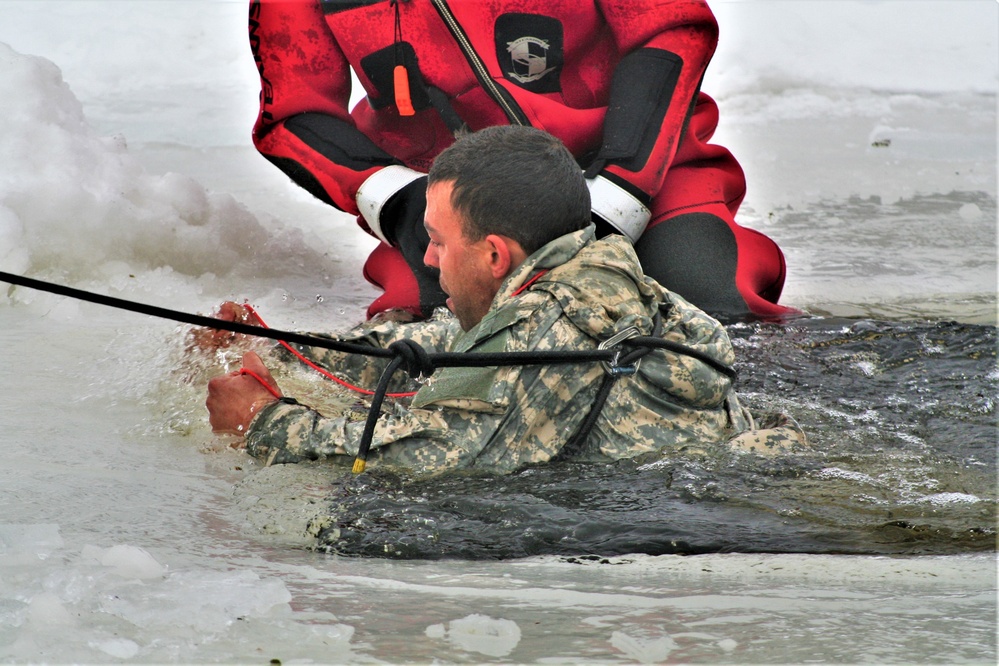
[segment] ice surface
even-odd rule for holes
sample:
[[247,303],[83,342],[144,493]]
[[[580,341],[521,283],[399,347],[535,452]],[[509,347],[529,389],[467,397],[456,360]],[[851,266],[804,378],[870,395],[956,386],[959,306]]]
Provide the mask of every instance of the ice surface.
[[58,525],[46,524],[42,525],[22,524],[0,524],[0,553],[8,563],[14,558],[25,556],[44,559],[64,546],[64,542],[59,532]]

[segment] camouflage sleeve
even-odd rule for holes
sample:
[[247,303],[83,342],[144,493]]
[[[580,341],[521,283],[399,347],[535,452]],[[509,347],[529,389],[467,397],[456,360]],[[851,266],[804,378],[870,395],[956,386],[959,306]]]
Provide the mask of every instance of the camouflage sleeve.
[[[468,404],[466,408],[430,409],[410,409],[396,403],[380,416],[376,424],[368,459],[372,462],[397,465],[419,472],[426,472],[471,466],[489,437],[497,428],[502,415],[485,406]],[[366,414],[362,412],[336,418],[328,418],[307,406],[277,401],[260,412],[251,424],[246,437],[247,452],[268,464],[291,463],[342,456],[356,457],[364,429]]]
[[663,322],[663,338],[684,344],[710,356],[723,364],[731,366],[736,360],[735,352],[726,330],[718,321],[695,306],[675,292],[665,292],[664,301],[670,304]]
[[[318,336],[383,349],[402,339],[412,339],[429,352],[445,351],[448,340],[453,339],[457,319],[433,319],[415,323],[384,322],[360,324],[344,333],[335,335],[312,334]],[[377,385],[378,379],[391,359],[357,354],[349,354],[319,347],[295,345],[295,349],[312,362],[353,384],[372,389]],[[400,372],[389,388],[389,392],[415,390],[405,373]],[[293,360],[290,353],[285,352],[285,357],[289,362]]]

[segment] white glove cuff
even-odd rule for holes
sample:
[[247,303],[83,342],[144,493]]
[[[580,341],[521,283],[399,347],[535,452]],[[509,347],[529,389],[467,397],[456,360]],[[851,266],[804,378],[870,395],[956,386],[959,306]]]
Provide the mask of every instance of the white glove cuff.
[[415,180],[426,175],[420,172],[401,165],[390,165],[381,169],[370,176],[363,182],[357,192],[356,200],[360,213],[373,233],[385,243],[390,244],[381,227],[380,213],[387,202],[393,195]]
[[651,211],[635,197],[625,190],[602,176],[598,175],[592,179],[588,178],[586,182],[590,192],[592,211],[629,238],[634,244],[641,237],[649,223],[651,216]]

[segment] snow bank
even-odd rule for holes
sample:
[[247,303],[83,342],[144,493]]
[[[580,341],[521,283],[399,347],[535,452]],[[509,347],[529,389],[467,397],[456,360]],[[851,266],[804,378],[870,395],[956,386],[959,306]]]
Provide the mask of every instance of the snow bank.
[[[303,246],[302,234],[273,219],[261,220],[230,194],[211,192],[190,176],[177,173],[150,175],[130,153],[125,136],[101,136],[87,121],[81,105],[55,65],[45,58],[21,54],[0,42],[0,111],[7,127],[0,137],[0,266],[0,270],[39,277],[112,294],[136,294],[137,298],[175,307],[197,303],[209,308],[226,292],[222,277],[236,282],[290,271],[289,266],[301,267],[302,272],[318,276],[324,268],[322,259]],[[54,301],[43,293],[14,289],[11,293],[13,301],[51,306]]]
[[4,157],[0,169],[0,265],[9,272],[49,275],[79,283],[93,279],[121,290],[139,273],[179,273],[192,277],[207,277],[206,271],[226,275],[236,267],[254,245],[265,245],[270,235],[256,219],[229,195],[211,194],[191,178],[178,174],[150,177],[128,153],[124,137],[101,137],[87,124],[82,107],[50,60],[20,54],[0,43],[0,113],[5,119],[6,131],[0,134],[0,152]]

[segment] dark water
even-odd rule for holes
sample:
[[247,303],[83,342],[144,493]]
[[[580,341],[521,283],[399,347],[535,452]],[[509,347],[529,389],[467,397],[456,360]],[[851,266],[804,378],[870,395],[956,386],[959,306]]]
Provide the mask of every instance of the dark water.
[[782,410],[794,416],[810,437],[808,450],[771,456],[731,451],[670,451],[651,457],[608,464],[560,463],[529,468],[508,476],[451,474],[431,479],[410,479],[376,469],[358,477],[344,475],[333,482],[328,523],[319,536],[319,548],[340,554],[392,558],[502,559],[544,554],[590,559],[630,553],[760,552],[866,554],[951,554],[996,549],[996,328],[978,325],[808,319],[791,325],[745,324],[729,327],[739,355],[739,388],[745,404],[755,411]]

